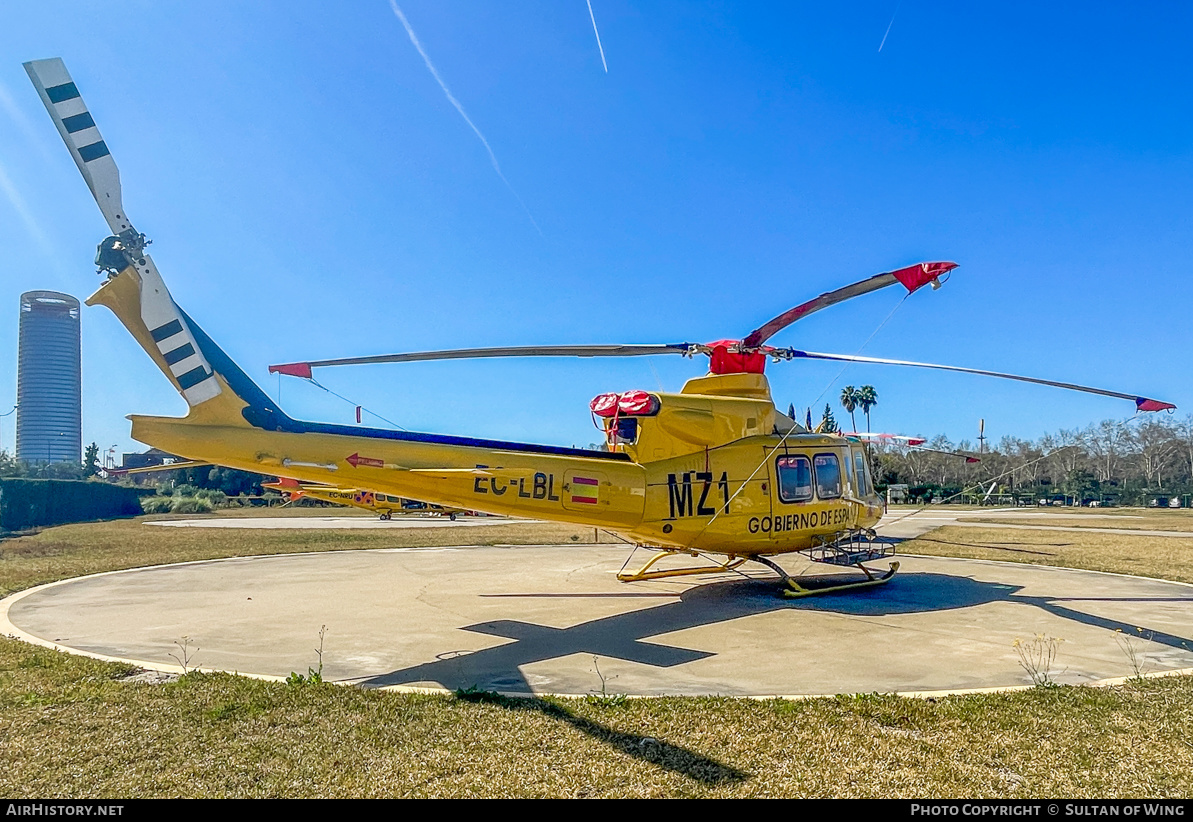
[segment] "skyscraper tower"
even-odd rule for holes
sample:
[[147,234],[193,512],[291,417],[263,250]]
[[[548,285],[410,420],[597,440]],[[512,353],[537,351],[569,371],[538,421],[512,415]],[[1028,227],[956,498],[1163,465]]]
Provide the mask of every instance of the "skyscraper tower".
[[70,295],[49,291],[32,291],[22,294],[20,301],[18,382],[17,392],[16,455],[19,460],[32,463],[81,462],[81,387],[80,308],[78,300]]

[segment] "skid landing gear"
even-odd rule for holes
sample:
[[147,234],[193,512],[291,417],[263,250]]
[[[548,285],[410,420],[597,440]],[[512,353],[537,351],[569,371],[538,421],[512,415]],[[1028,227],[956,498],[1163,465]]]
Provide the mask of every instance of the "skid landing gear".
[[701,556],[700,552],[690,551],[676,551],[660,550],[636,572],[626,572],[625,567],[617,573],[617,580],[624,582],[630,582],[682,576],[721,573],[734,570],[745,562],[748,558],[731,556],[727,557],[725,561],[708,566],[698,566],[685,568],[650,571],[651,567],[660,560],[666,557],[686,554],[695,557]]
[[[829,574],[793,577],[773,561],[763,556],[728,556],[722,561],[714,560],[703,552],[695,550],[671,549],[658,550],[639,570],[630,572],[626,570],[633,553],[616,576],[619,581],[628,582],[722,573],[735,570],[748,561],[759,562],[779,575],[784,597],[795,598],[874,587],[888,582],[899,571],[899,561],[891,561],[888,570],[882,571],[866,566],[865,562],[891,557],[894,546],[881,540],[870,529],[855,529],[798,552],[815,562],[860,570],[865,577],[861,578],[853,574]],[[663,558],[680,555],[706,558],[710,564],[683,568],[651,570]]]
[[900,566],[899,561],[891,561],[888,571],[882,572],[865,566],[858,562],[855,566],[865,574],[865,578],[861,579],[851,575],[836,574],[799,577],[791,577],[778,565],[764,557],[752,557],[756,561],[765,565],[778,573],[782,580],[784,597],[797,598],[874,587],[888,582],[897,572]]

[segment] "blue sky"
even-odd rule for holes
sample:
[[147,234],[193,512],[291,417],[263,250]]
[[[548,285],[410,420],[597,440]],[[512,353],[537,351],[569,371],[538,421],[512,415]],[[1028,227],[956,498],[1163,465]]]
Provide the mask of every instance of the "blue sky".
[[[387,0],[347,3],[8,3],[0,15],[0,241],[9,253],[0,293],[0,406],[15,401],[18,294],[56,288],[85,298],[99,283],[90,263],[106,227],[20,64],[54,55],[65,59],[122,171],[125,204],[178,302],[274,397],[280,389],[269,363],[414,350],[493,345],[694,342],[741,336],[787,308],[830,288],[925,259],[961,263],[942,290],[918,292],[903,303],[892,289],[832,308],[787,329],[771,342],[811,350],[946,363],[1060,379],[1157,397],[1189,409],[1189,262],[1193,257],[1193,63],[1187,58],[1193,11],[1187,4],[1129,4],[753,3],[591,1],[609,67],[605,73],[585,0],[524,3],[403,0],[398,4],[434,66],[500,163],[444,95]],[[614,361],[512,360],[364,367],[317,373],[323,384],[408,429],[571,445],[596,441],[586,402],[597,393],[635,388],[676,390],[705,364],[675,357]],[[875,430],[973,439],[983,417],[988,437],[1031,436],[1132,414],[1131,403],[994,380],[905,369],[798,362],[767,368],[778,405],[821,408],[847,384],[876,386]],[[126,413],[182,414],[184,404],[109,313],[84,310],[84,441],[131,450]],[[291,378],[280,385],[282,407],[300,418],[351,422],[353,406]],[[11,448],[13,416],[0,420],[3,445]]]

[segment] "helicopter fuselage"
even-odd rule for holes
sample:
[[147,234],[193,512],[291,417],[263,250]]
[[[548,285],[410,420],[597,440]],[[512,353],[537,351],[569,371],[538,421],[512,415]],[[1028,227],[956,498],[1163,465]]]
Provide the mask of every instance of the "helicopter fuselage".
[[[862,444],[837,436],[808,433],[777,413],[763,374],[708,375],[690,380],[679,394],[655,393],[645,407],[603,418],[611,451],[597,451],[301,422],[285,417],[225,354],[183,313],[220,389],[215,396],[193,405],[185,418],[131,416],[133,438],[174,454],[229,467],[417,499],[442,506],[604,528],[638,544],[740,556],[769,555],[805,549],[852,529],[873,527],[883,508],[871,485]],[[155,335],[142,320],[140,275],[130,266],[108,281],[87,302],[109,306],[171,381],[178,383]]]
[[[280,364],[270,370],[311,379],[312,367],[506,356],[575,356],[708,355],[710,374],[689,380],[679,393],[628,392],[598,396],[590,406],[607,438],[602,451],[306,422],[288,417],[174,302],[139,233],[123,210],[119,170],[61,58],[25,62],[25,68],[107,222],[111,235],[100,244],[95,264],[110,278],[87,302],[109,306],[186,401],[190,412],[183,418],[132,416],[133,438],[192,460],[321,484],[357,488],[451,507],[605,528],[635,543],[663,548],[638,571],[618,573],[618,580],[631,581],[733,570],[752,558],[781,574],[788,597],[883,584],[898,570],[897,562],[880,575],[862,563],[890,555],[892,548],[872,532],[882,513],[863,444],[854,439],[810,432],[776,410],[764,373],[766,362],[813,360],[896,365],[997,377],[1133,401],[1139,411],[1173,410],[1173,404],[1138,395],[1064,382],[964,367],[777,348],[767,342],[789,325],[830,306],[899,284],[910,294],[926,286],[938,289],[958,265],[951,261],[924,262],[877,274],[818,295],[773,318],[744,337],[705,343],[521,346],[430,351]],[[804,550],[815,561],[860,568],[867,579],[856,583],[797,582],[766,556]],[[682,550],[724,554],[731,559],[716,566],[651,570],[656,560]]]

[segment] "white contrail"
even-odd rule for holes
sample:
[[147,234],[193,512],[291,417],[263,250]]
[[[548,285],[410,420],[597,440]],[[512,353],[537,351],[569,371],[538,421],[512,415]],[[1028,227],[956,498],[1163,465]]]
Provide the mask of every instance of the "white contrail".
[[48,149],[48,145],[41,132],[37,129],[16,104],[10,93],[4,84],[0,82],[0,106],[15,123],[24,134],[28,143],[35,148],[48,163],[60,158]]
[[[0,192],[24,225],[27,233],[59,270],[66,270],[58,256],[58,251],[44,231],[9,176],[5,165],[0,161]],[[57,159],[46,148],[46,142],[16,104],[6,87],[0,83],[0,106],[25,135],[28,141],[46,160],[47,164],[51,164]]]
[[897,5],[887,29],[881,42],[878,51],[880,53],[892,27],[895,17],[901,5],[901,0]]
[[12,208],[24,224],[28,233],[42,248],[45,253],[53,259],[56,258],[55,250],[48,238],[34,217],[31,211],[8,176],[4,165],[0,162],[0,190]]
[[607,74],[608,71],[607,64],[596,23],[591,4],[591,0],[586,0],[593,26],[604,69]]
[[424,61],[426,66],[450,102],[473,131],[486,149],[494,169],[502,181],[515,197],[536,229],[542,234],[541,230],[523,201],[506,178],[501,169],[493,151],[485,137],[467,114],[462,106],[449,89],[430,60],[407,19],[397,4],[395,0],[389,0],[392,10],[404,27],[412,43]]

